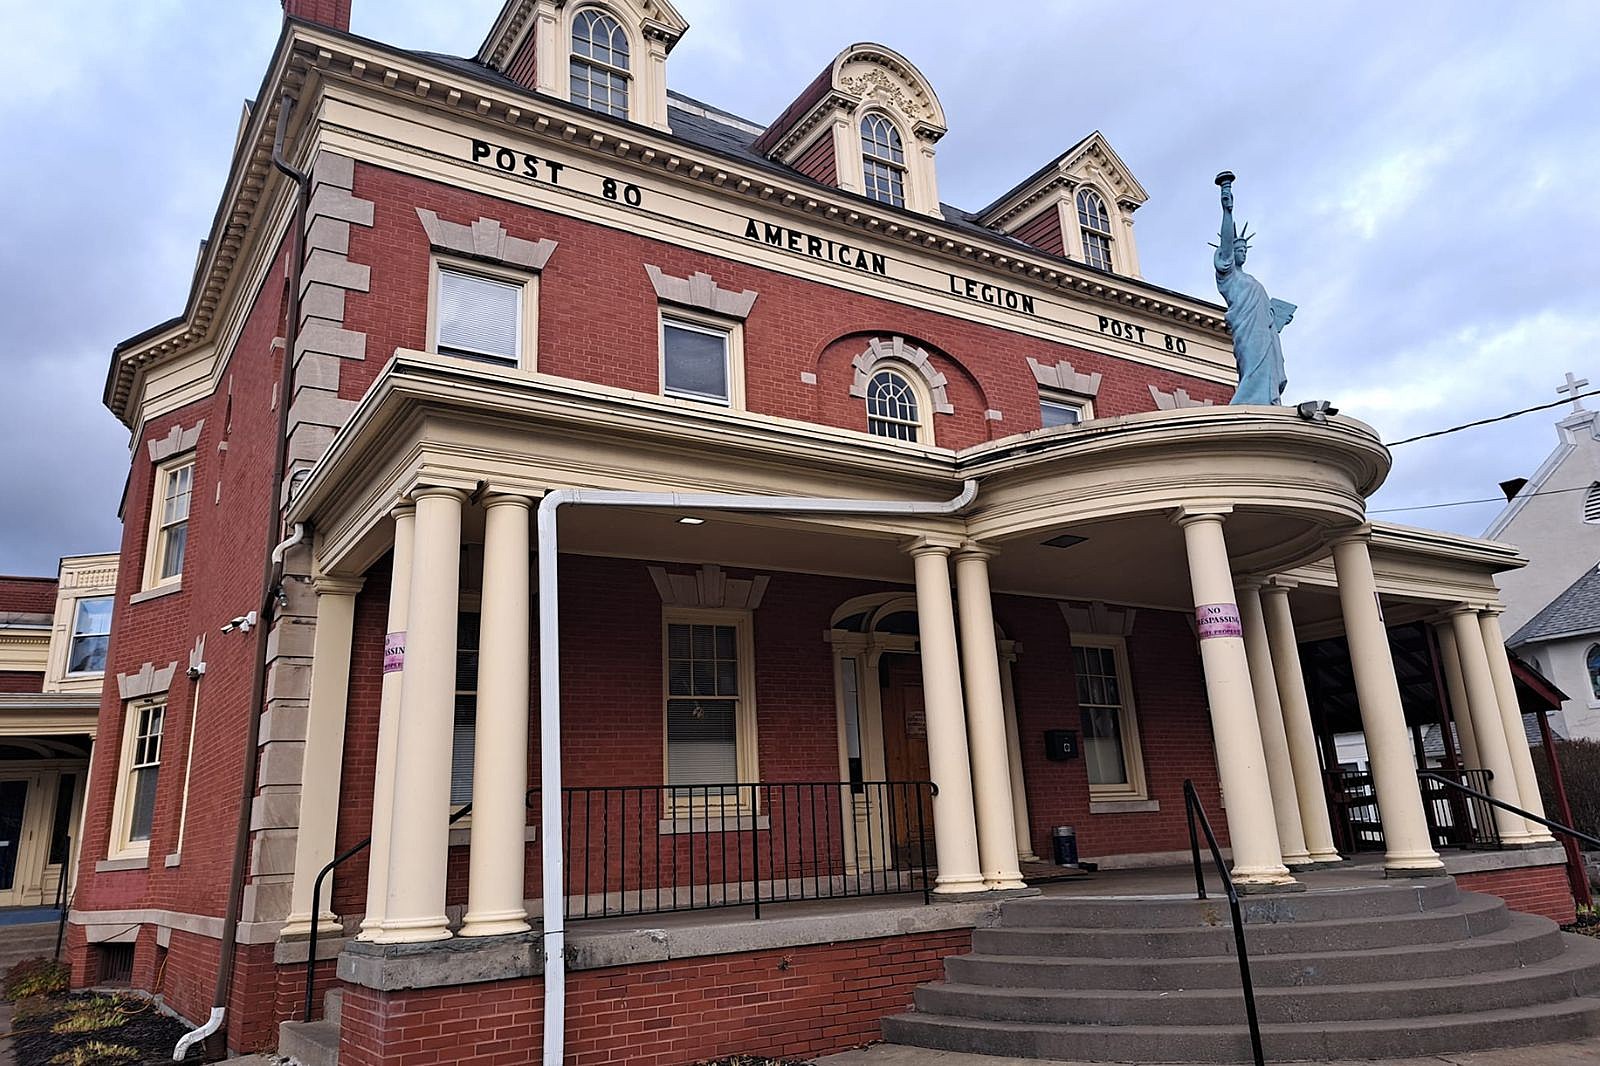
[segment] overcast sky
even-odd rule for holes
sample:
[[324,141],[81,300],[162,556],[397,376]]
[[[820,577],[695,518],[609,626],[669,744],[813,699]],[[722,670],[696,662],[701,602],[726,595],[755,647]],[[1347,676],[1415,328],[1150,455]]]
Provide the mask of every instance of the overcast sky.
[[[942,199],[970,209],[983,205],[1091,130],[1101,129],[1152,197],[1136,218],[1143,273],[1151,282],[1217,300],[1209,259],[1217,221],[1215,172],[1237,171],[1237,212],[1259,234],[1249,266],[1273,294],[1301,308],[1284,336],[1291,401],[1325,397],[1390,440],[1551,400],[1566,370],[1600,381],[1600,4],[1439,2],[1156,4],[1005,0],[812,0],[796,6],[728,0],[676,0],[691,26],[668,65],[673,88],[764,123],[771,120],[846,43],[874,39],[906,54],[934,83],[950,124],[937,156]],[[278,0],[0,1],[0,66],[9,76],[0,103],[0,194],[7,210],[0,231],[0,457],[0,573],[53,573],[57,556],[119,546],[118,502],[127,468],[127,433],[99,402],[113,344],[182,310],[197,247],[216,207],[244,99],[256,91],[281,24]],[[1530,474],[1554,444],[1556,410],[1395,450],[1395,470],[1373,509],[1495,497],[1499,480]],[[405,46],[461,54],[474,53],[501,0],[354,0],[354,32]],[[1494,504],[1388,513],[1388,519],[1479,534],[1499,509]]]

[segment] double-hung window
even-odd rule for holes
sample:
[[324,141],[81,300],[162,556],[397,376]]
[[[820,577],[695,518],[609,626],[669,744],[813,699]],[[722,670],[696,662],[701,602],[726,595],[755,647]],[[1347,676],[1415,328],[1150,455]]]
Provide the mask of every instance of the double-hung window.
[[74,617],[73,632],[68,655],[67,674],[72,675],[104,673],[108,647],[113,603],[112,596],[78,599]]
[[1124,642],[1120,637],[1074,635],[1072,648],[1083,739],[1082,747],[1091,799],[1110,800],[1141,799],[1147,798],[1137,724]]
[[665,395],[733,406],[735,369],[733,355],[733,330],[679,316],[663,315],[661,320],[662,386]]
[[755,759],[752,655],[748,615],[741,612],[711,611],[670,612],[665,621],[665,716],[666,776],[669,786],[686,786],[673,792],[674,802],[685,804],[719,795],[734,800],[736,790],[705,788],[753,780]]
[[513,366],[525,365],[529,331],[526,326],[531,278],[499,276],[440,263],[437,268],[434,341],[439,353],[487,362]]
[[1108,271],[1115,270],[1112,255],[1112,232],[1110,216],[1104,201],[1098,193],[1085,187],[1076,194],[1076,202],[1084,259],[1088,265]]
[[882,114],[870,113],[863,118],[860,128],[862,151],[864,191],[869,198],[898,207],[905,207],[906,162],[901,134],[894,124]]
[[115,797],[111,857],[115,859],[141,858],[147,854],[152,833],[160,769],[166,702],[160,699],[131,702],[125,706],[125,721],[117,792]]
[[1058,393],[1040,391],[1040,401],[1041,423],[1044,428],[1078,424],[1093,416],[1090,401]]
[[458,626],[453,715],[450,803],[454,809],[471,802],[473,789],[479,657],[479,613],[462,612],[458,616]]
[[570,63],[571,100],[575,104],[617,118],[628,119],[630,51],[628,36],[616,19],[599,10],[587,9],[579,12],[574,19]]
[[149,589],[181,580],[188,539],[188,527],[194,483],[195,463],[192,454],[185,458],[158,466],[154,486],[150,541],[145,574],[145,586]]

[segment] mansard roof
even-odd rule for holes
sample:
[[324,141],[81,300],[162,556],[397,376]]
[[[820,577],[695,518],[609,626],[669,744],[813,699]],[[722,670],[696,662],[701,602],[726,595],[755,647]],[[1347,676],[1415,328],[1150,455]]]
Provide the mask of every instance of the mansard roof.
[[[515,54],[526,34],[531,31],[537,0],[507,0],[473,60],[494,70],[503,70]],[[597,6],[625,8],[631,12],[648,35],[658,37],[665,42],[669,52],[690,26],[669,0],[605,0]]]
[[1020,213],[1062,185],[1092,182],[1131,210],[1148,201],[1148,194],[1100,131],[1096,130],[1004,193],[973,216],[983,225],[992,226]]
[[947,130],[943,109],[929,81],[907,58],[883,45],[861,41],[842,50],[755,140],[754,149],[764,155],[779,155],[809,134],[839,104],[852,111],[864,103],[877,102],[915,124],[914,131],[931,140],[938,140]]

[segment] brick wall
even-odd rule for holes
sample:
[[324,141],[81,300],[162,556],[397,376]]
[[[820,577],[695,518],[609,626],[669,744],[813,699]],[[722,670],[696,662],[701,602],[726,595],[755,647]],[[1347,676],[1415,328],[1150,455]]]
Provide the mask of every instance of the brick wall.
[[1459,887],[1465,891],[1482,892],[1502,897],[1512,909],[1547,917],[1561,924],[1571,923],[1576,917],[1575,903],[1565,865],[1548,866],[1462,874],[1455,876]]
[[[642,1066],[675,1066],[738,1053],[801,1058],[837,1051],[879,1038],[879,1018],[908,1008],[915,986],[941,978],[943,958],[970,950],[970,930],[944,932],[692,959],[570,973],[567,985],[567,1061],[577,1066],[624,1061]],[[340,1060],[344,1066],[418,1066],[449,1063],[522,1064],[535,1060],[542,1040],[542,980],[526,979],[448,988],[385,993],[351,987],[344,1000]]]
[[8,670],[0,670],[0,693],[17,694],[38,693],[43,691],[44,672]]
[[0,613],[12,612],[54,614],[57,597],[57,583],[56,578],[0,576]]

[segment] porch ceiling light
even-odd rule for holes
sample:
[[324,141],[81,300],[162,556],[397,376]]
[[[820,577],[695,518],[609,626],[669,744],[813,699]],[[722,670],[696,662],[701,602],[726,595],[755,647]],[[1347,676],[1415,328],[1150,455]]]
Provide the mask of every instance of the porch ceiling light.
[[1068,533],[1064,533],[1042,542],[1044,546],[1059,548],[1068,548],[1085,541],[1088,538]]
[[677,519],[678,524],[694,526],[704,524],[705,520],[701,518],[689,516],[683,516]]

